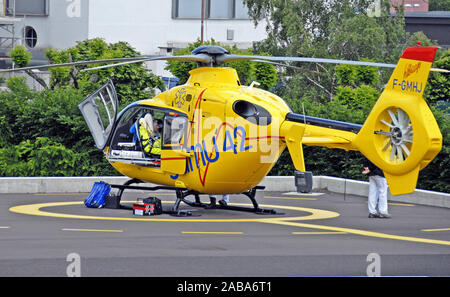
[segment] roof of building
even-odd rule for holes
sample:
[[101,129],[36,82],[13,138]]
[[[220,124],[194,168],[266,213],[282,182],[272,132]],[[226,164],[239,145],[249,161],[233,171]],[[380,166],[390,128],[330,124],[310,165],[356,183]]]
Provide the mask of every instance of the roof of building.
[[427,18],[450,18],[450,11],[430,11],[426,12],[406,12],[405,15],[406,18],[412,17]]

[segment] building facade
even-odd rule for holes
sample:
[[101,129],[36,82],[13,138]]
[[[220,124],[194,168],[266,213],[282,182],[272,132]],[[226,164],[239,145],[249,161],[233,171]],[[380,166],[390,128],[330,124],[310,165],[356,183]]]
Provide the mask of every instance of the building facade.
[[[49,48],[64,49],[75,45],[77,41],[99,37],[110,43],[124,40],[142,54],[147,55],[160,55],[170,53],[173,49],[185,47],[203,36],[204,40],[214,39],[219,42],[226,44],[235,45],[239,48],[250,48],[253,42],[266,38],[265,24],[261,23],[256,27],[248,15],[246,8],[241,0],[100,0],[0,0],[0,55],[7,56],[9,51],[14,45],[21,44],[25,45],[32,53],[34,60],[41,63],[45,61],[44,49]],[[164,70],[164,62],[151,62],[150,66],[155,73],[161,75],[169,75]],[[202,27],[202,6],[204,13]]]
[[425,12],[429,10],[429,0],[390,0],[391,4],[393,7],[391,8],[391,12],[395,12],[395,10],[394,6],[399,6],[403,5],[405,13],[414,12]]

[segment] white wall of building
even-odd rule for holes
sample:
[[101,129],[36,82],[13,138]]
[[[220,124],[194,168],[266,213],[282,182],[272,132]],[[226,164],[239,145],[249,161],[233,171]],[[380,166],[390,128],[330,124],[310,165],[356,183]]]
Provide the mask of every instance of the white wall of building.
[[[77,41],[87,39],[89,22],[88,0],[48,0],[48,15],[16,15],[22,20],[16,23],[14,36],[20,38],[19,43],[25,45],[24,38],[25,27],[30,26],[36,31],[37,37],[37,42],[34,48],[30,49],[33,53],[38,54],[38,59],[42,59],[43,55],[42,50],[50,48],[64,49],[75,45]],[[7,38],[8,33],[2,32]]]
[[[126,41],[142,54],[151,55],[166,54],[159,49],[163,47],[183,47],[201,38],[201,21],[197,19],[172,19],[172,0],[131,0],[127,1],[119,0],[97,0],[89,2],[89,38],[102,37],[108,42]],[[256,29],[252,20],[231,19],[211,20],[204,21],[204,39],[208,40],[212,38],[219,42],[226,44],[236,44],[241,48],[251,47],[253,41],[258,41],[266,38],[265,24],[260,24]],[[155,73],[166,76],[170,75],[164,69],[165,62],[152,62],[148,64]],[[234,40],[227,40],[227,33],[229,29],[234,31]]]
[[[49,0],[49,13],[48,17],[34,17],[44,23],[45,34],[38,34],[38,43],[40,47],[52,47],[60,49],[64,49],[75,45],[77,41],[85,40],[88,35],[89,18],[88,17],[89,13],[87,4],[89,0],[78,0],[80,5],[76,1],[70,2],[73,0],[66,1],[56,0]],[[41,37],[45,39],[44,41],[40,41]]]
[[[144,54],[159,54],[158,47],[171,45],[186,44],[194,41],[201,36],[201,22],[197,19],[172,19],[172,1],[168,0],[163,1],[159,0],[96,0],[89,2],[89,38],[102,37],[108,42],[127,41]],[[235,20],[226,19],[222,20],[205,20],[205,39],[213,38],[217,41],[242,44],[248,47],[253,42],[266,38],[265,25],[261,24],[256,29],[252,20]],[[234,29],[234,40],[227,40],[227,29]]]
[[[16,36],[23,36],[25,26],[32,26],[37,34],[37,44],[32,50],[39,60],[43,58],[43,50],[50,47],[60,49],[64,49],[75,45],[77,41],[99,37],[110,43],[124,40],[142,54],[149,55],[163,55],[166,47],[182,48],[201,37],[201,19],[178,19],[172,17],[172,6],[174,1],[168,0],[48,0],[48,15],[34,16],[30,15],[24,16],[22,20],[16,27]],[[212,39],[225,44],[235,44],[240,48],[246,48],[251,47],[253,41],[259,41],[266,37],[265,24],[260,24],[256,29],[251,19],[207,19],[204,23],[204,40]],[[168,72],[164,71],[165,62],[150,62],[150,66],[154,72],[160,75],[171,76]],[[233,40],[227,40],[227,30],[233,30]]]

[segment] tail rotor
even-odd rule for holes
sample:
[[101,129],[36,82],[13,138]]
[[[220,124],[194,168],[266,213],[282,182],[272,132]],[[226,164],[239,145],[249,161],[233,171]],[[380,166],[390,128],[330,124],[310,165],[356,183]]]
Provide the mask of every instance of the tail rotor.
[[380,154],[384,154],[386,160],[386,156],[389,156],[389,161],[393,163],[398,164],[406,161],[411,152],[411,149],[413,141],[413,128],[411,124],[411,121],[407,113],[402,108],[390,108],[380,115],[379,123],[380,121],[382,128],[374,133],[375,134],[385,136],[380,138],[384,145],[379,152]]

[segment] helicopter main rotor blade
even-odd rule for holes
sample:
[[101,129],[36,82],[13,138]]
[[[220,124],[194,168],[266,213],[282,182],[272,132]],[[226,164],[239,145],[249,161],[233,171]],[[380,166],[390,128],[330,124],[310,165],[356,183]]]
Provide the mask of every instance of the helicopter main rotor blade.
[[116,65],[106,65],[102,68],[110,67],[127,64],[143,62],[147,61],[160,60],[174,60],[190,62],[196,62],[205,64],[209,64],[212,62],[212,58],[210,56],[203,54],[196,55],[170,56],[145,56],[125,58],[106,59],[98,60],[80,61],[76,62],[53,64],[48,64],[44,65],[32,66],[10,69],[0,69],[0,73],[16,72],[28,70],[35,70],[62,67],[81,66],[93,64],[112,63],[121,62]]
[[321,73],[318,71],[308,70],[297,66],[281,63],[273,62],[273,61],[255,60],[249,60],[255,62],[271,64],[272,65],[284,67],[293,69],[298,70],[304,71],[312,73]]
[[450,70],[443,69],[437,68],[431,68],[430,71],[445,73],[450,73]]
[[[260,62],[266,61],[277,62],[296,62],[319,63],[344,64],[365,66],[369,66],[389,68],[395,68],[396,64],[383,63],[360,61],[343,60],[335,59],[318,58],[300,57],[288,57],[266,56],[259,56],[237,55],[231,55],[227,54],[225,55],[219,56],[215,59],[218,65],[229,62],[240,61],[244,61],[246,60]],[[431,68],[430,71],[445,73],[450,73],[450,70],[435,68]],[[295,69],[295,66],[283,64],[276,64],[274,65],[289,67]]]
[[171,56],[163,56],[143,58],[143,59],[133,61],[129,61],[118,63],[108,65],[104,65],[96,67],[88,68],[81,70],[81,72],[95,70],[108,68],[135,63],[151,61],[160,60],[166,60],[170,61],[172,60],[188,62],[196,62],[204,64],[211,64],[212,60],[210,56],[202,54],[197,54],[199,55],[193,55]]
[[43,69],[60,67],[81,66],[92,64],[105,63],[111,63],[123,61],[139,61],[145,58],[146,58],[146,56],[142,56],[140,57],[121,58],[109,59],[95,60],[83,61],[64,63],[54,64],[50,64],[24,67],[11,69],[2,69],[1,68],[0,73],[15,72],[27,70]]
[[95,67],[86,68],[81,70],[80,72],[83,72],[88,71],[101,69],[113,67],[124,65],[126,65],[130,64],[144,62],[148,60],[146,59],[140,59],[142,60],[137,60],[124,62],[112,64],[99,66]]
[[265,56],[259,56],[237,55],[223,55],[216,58],[216,62],[219,64],[236,61],[249,60],[263,60],[277,62],[297,62],[320,63],[345,64],[355,65],[370,66],[391,68],[395,68],[395,64],[382,63],[359,61],[344,60],[334,59],[316,58],[302,57],[287,57]]

